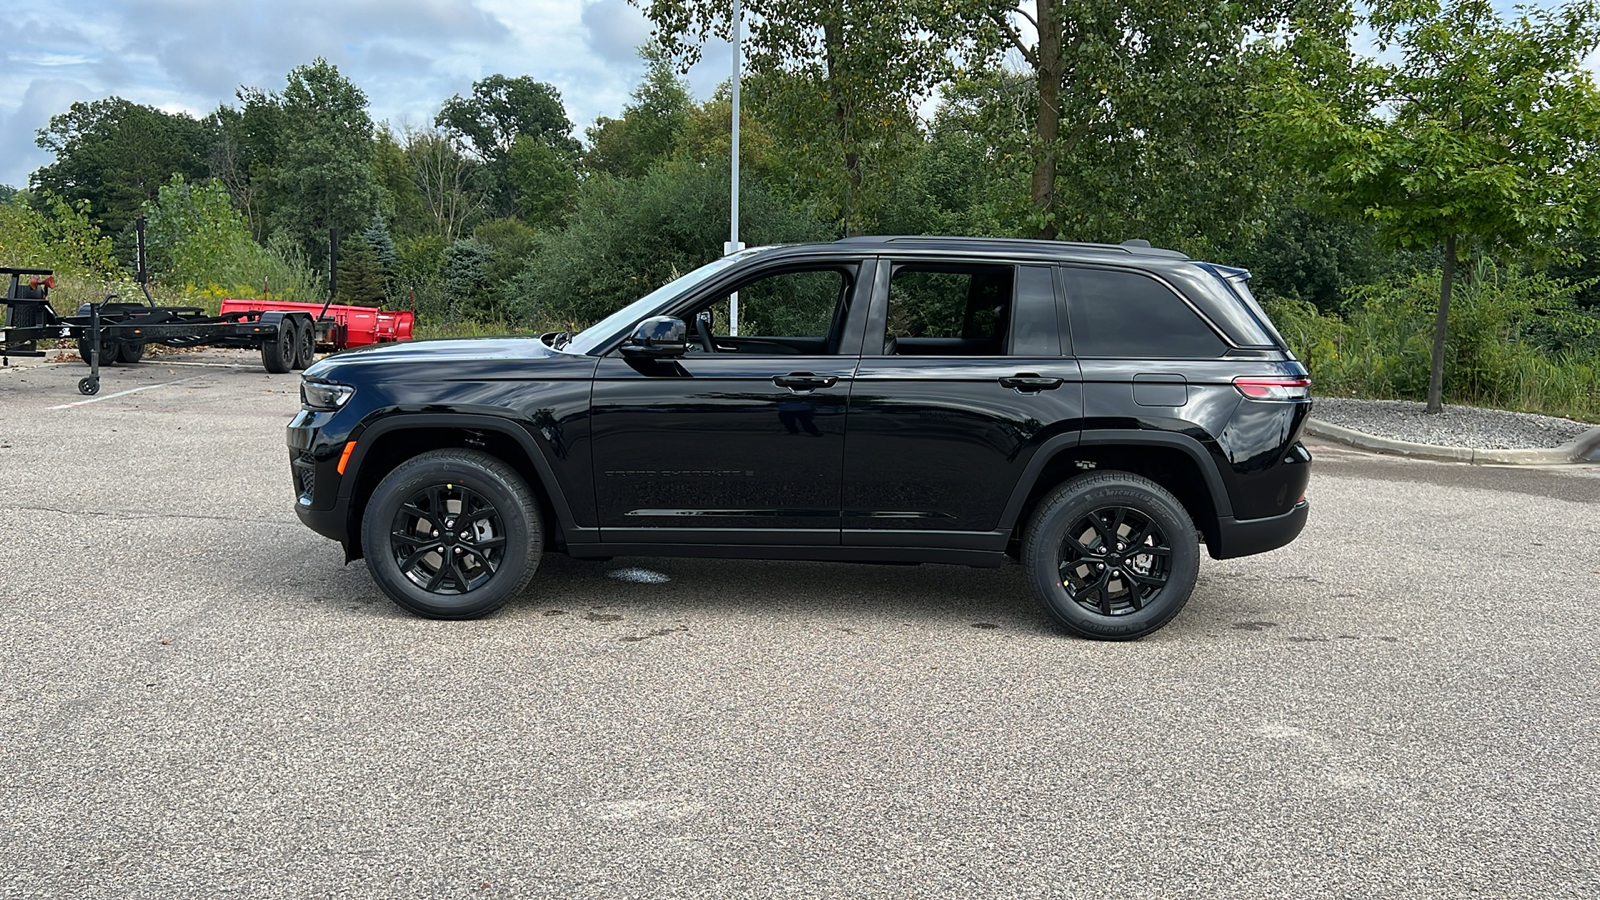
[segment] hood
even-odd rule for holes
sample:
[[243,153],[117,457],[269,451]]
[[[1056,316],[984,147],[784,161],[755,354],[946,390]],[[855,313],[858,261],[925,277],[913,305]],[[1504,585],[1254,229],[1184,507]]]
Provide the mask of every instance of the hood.
[[436,373],[443,367],[459,364],[514,360],[536,361],[557,358],[568,359],[576,356],[551,349],[535,336],[433,340],[381,344],[341,351],[321,360],[304,370],[307,378],[337,380],[336,372],[377,367],[412,367],[420,374]]

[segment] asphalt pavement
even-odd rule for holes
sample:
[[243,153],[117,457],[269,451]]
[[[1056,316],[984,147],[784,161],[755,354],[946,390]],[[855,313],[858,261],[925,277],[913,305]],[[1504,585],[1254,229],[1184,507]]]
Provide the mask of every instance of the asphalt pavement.
[[0,897],[1480,897],[1595,898],[1600,880],[1600,465],[1504,468],[1396,459],[1315,443],[1311,520],[1300,541],[1267,556],[1204,561],[1193,600],[1167,628],[1140,642],[1108,645],[1065,637],[1030,600],[1021,570],[649,559],[586,563],[548,556],[528,594],[487,620],[444,624],[406,616],[380,595],[364,570],[295,519],[283,427],[298,405],[295,375],[266,375],[253,355],[216,351],[109,369],[99,396],[78,396],[75,362],[0,370]]

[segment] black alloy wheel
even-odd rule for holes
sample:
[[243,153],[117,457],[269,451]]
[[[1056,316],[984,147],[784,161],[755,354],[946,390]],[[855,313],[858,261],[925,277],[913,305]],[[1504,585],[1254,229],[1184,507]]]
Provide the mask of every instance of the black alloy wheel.
[[1106,616],[1119,616],[1137,612],[1156,599],[1169,582],[1172,549],[1156,522],[1141,511],[1123,505],[1092,510],[1067,529],[1059,553],[1058,573],[1061,585],[1071,600],[1088,610]]
[[1172,619],[1187,602],[1197,578],[1199,562],[1198,536],[1188,513],[1170,493],[1151,480],[1126,472],[1106,471],[1078,477],[1058,486],[1035,510],[1024,539],[1022,557],[1034,595],[1058,623],[1078,636],[1108,640],[1130,640],[1152,633]]
[[460,484],[431,485],[412,494],[394,515],[391,526],[389,548],[403,576],[427,592],[444,595],[464,594],[489,582],[503,561],[505,549],[504,524],[498,510],[486,497]]
[[401,464],[383,479],[367,504],[362,523],[362,547],[376,584],[398,605],[420,616],[449,619],[475,618],[494,611],[525,588],[539,563],[543,539],[538,503],[520,475],[497,458],[474,450],[441,450],[422,454]]

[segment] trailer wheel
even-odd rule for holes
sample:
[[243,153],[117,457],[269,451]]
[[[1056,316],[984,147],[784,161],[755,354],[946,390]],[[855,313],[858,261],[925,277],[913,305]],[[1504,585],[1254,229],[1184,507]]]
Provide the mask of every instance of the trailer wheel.
[[86,376],[78,381],[78,389],[80,394],[91,396],[97,394],[100,386],[99,379],[93,376]]
[[292,368],[298,370],[303,370],[314,362],[315,349],[316,325],[308,319],[301,319],[296,330],[295,355]]
[[276,334],[273,338],[263,341],[260,348],[262,363],[267,372],[275,374],[289,373],[295,359],[298,330],[291,319],[285,319],[277,324]]
[[[103,337],[101,341],[100,354],[100,365],[107,366],[116,364],[119,359],[118,345],[114,341]],[[91,365],[92,345],[89,340],[80,338],[77,342],[77,348],[83,363],[87,365]]]
[[117,362],[130,364],[140,362],[145,352],[145,342],[135,342],[117,344]]

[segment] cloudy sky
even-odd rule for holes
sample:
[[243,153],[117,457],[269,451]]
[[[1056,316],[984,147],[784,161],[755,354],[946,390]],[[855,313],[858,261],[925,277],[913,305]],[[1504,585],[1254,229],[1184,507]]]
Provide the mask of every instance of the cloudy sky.
[[[36,131],[75,101],[90,101],[114,95],[167,110],[202,115],[234,99],[240,85],[280,91],[290,68],[324,56],[369,97],[372,118],[396,124],[428,125],[445,98],[470,92],[472,82],[490,74],[527,75],[558,87],[579,135],[598,115],[617,115],[644,70],[635,49],[649,37],[649,24],[624,0],[138,0],[5,0],[6,41],[0,43],[0,184],[25,187],[29,173],[52,159],[34,144]],[[731,57],[725,44],[707,47],[705,60],[688,76],[697,96],[704,98],[728,75]]]

